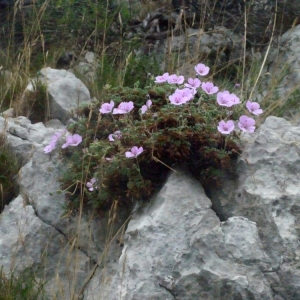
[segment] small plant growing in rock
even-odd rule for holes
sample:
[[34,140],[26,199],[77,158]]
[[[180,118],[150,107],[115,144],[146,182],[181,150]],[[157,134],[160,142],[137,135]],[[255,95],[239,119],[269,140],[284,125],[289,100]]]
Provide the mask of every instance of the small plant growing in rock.
[[155,85],[143,90],[136,88],[109,88],[103,96],[102,104],[94,104],[90,107],[83,108],[79,114],[81,118],[79,122],[72,125],[68,130],[82,139],[80,146],[64,150],[63,154],[69,161],[68,166],[62,181],[63,189],[67,191],[67,197],[71,208],[78,207],[83,199],[83,203],[102,210],[110,208],[113,201],[117,200],[120,204],[129,205],[136,199],[147,199],[159,187],[168,171],[173,169],[176,164],[187,163],[195,176],[201,180],[203,184],[219,184],[219,178],[223,170],[230,171],[232,167],[231,160],[236,157],[240,150],[238,145],[239,135],[236,130],[252,133],[255,129],[255,120],[249,115],[262,113],[258,103],[247,101],[247,109],[242,107],[240,99],[234,94],[227,91],[221,91],[211,82],[201,82],[203,76],[208,74],[209,68],[203,64],[199,64],[195,67],[196,73],[202,78],[189,78],[186,83],[183,76],[164,74],[155,78]]
[[43,284],[37,284],[37,282],[34,275],[31,271],[27,270],[18,276],[13,273],[9,275],[5,274],[2,268],[0,268],[0,300],[23,300],[47,299],[43,295]]
[[19,168],[18,160],[17,159],[10,149],[7,143],[5,134],[0,133],[0,214],[5,206],[17,195],[17,190],[16,186],[15,177],[18,172]]

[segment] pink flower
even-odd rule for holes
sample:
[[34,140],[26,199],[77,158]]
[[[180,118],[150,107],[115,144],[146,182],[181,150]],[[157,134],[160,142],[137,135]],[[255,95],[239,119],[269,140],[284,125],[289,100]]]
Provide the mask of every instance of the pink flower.
[[180,105],[186,103],[189,99],[187,97],[183,97],[180,93],[175,93],[170,96],[169,97],[171,103],[175,105]]
[[65,130],[62,132],[57,132],[52,136],[51,141],[44,149],[44,153],[50,153],[54,148],[55,150],[56,144],[57,142],[65,131]]
[[217,127],[219,132],[221,132],[223,134],[230,134],[234,129],[234,122],[231,120],[230,120],[226,122],[222,120],[221,122],[220,120],[218,127]]
[[116,139],[121,139],[122,136],[121,131],[116,131],[112,134],[110,134],[108,138],[109,138],[109,141],[114,141]]
[[134,107],[134,105],[132,101],[128,101],[130,102],[121,102],[118,107],[113,110],[113,114],[125,114],[130,112]]
[[182,84],[184,81],[184,76],[178,76],[175,74],[171,75],[170,75],[167,80],[169,84]]
[[152,102],[149,98],[146,102],[146,105],[143,105],[141,109],[141,114],[143,114],[151,107],[152,103]]
[[214,84],[210,82],[203,82],[201,86],[204,91],[208,94],[213,94],[218,92],[218,87],[214,86]]
[[53,150],[55,149],[56,145],[56,143],[51,141],[49,145],[47,145],[44,149],[44,153],[49,153]]
[[198,63],[195,67],[196,72],[201,76],[204,76],[208,74],[210,69],[210,68],[201,63],[199,65]]
[[72,135],[67,136],[66,141],[66,143],[62,145],[62,147],[63,149],[68,147],[69,146],[76,146],[82,142],[82,137],[80,135],[76,134]]
[[189,78],[188,81],[189,82],[184,84],[184,85],[189,88],[196,89],[200,87],[201,83],[201,82],[198,78],[192,79],[194,78]]
[[105,103],[101,105],[101,109],[98,110],[103,114],[106,114],[111,112],[114,106],[114,101],[111,100],[110,103]]
[[194,90],[188,88],[185,88],[181,89],[176,89],[174,94],[178,94],[183,97],[186,97],[188,100],[187,101],[191,100],[194,96]]
[[54,144],[58,141],[62,134],[61,132],[58,132],[54,134],[51,139],[51,142],[55,143]]
[[239,88],[240,86],[239,82],[238,84],[237,82],[235,85],[235,88]]
[[222,106],[231,107],[233,104],[231,96],[229,92],[230,91],[225,91],[223,92],[219,92],[217,95],[217,100],[218,104]]
[[262,113],[264,112],[262,111],[264,110],[260,109],[260,105],[256,102],[251,102],[248,100],[246,104],[246,106],[250,113],[252,113],[256,115],[258,115]]
[[230,93],[231,101],[233,104],[234,105],[240,104],[241,102],[239,98],[234,94],[232,93],[231,95]]
[[155,81],[153,82],[158,83],[162,83],[166,82],[169,76],[169,73],[165,73],[161,76],[157,76]]
[[247,117],[249,116],[243,115],[239,118],[239,120],[238,125],[241,130],[245,132],[253,133],[255,130],[255,120],[252,118]]
[[139,147],[135,146],[131,148],[131,151],[127,151],[125,154],[127,158],[135,158],[143,152],[143,147],[137,148]]
[[94,189],[94,184],[96,183],[96,179],[94,178],[93,178],[88,182],[86,184],[87,188],[88,186],[89,191],[93,191]]

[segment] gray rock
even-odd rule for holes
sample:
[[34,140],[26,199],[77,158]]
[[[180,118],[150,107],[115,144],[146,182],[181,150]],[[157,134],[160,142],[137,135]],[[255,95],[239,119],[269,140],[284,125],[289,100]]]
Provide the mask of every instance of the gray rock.
[[224,178],[224,184],[221,190],[207,188],[207,192],[219,213],[224,216],[243,216],[256,223],[263,248],[270,259],[272,270],[276,272],[279,281],[270,280],[274,290],[278,290],[284,299],[299,299],[299,272],[298,272],[300,251],[299,244],[299,224],[300,220],[299,207],[299,199],[300,187],[298,175],[300,171],[300,151],[299,144],[300,132],[299,127],[292,126],[288,121],[275,117],[268,117],[259,130],[253,134],[251,140],[247,136],[243,137],[244,150],[239,160],[237,168],[239,179],[235,180],[228,178]]
[[35,89],[35,85],[39,82],[47,86],[47,91],[49,95],[50,107],[50,113],[51,117],[59,119],[62,123],[66,124],[68,120],[76,115],[76,110],[80,105],[84,104],[91,103],[91,99],[89,90],[86,87],[81,80],[80,80],[72,73],[68,71],[64,70],[60,70],[52,69],[48,67],[41,70],[38,75],[37,79],[33,80],[26,88],[31,91]]
[[53,227],[43,222],[36,214],[32,206],[27,203],[26,199],[20,195],[3,210],[0,219],[0,262],[4,272],[8,274],[13,270],[16,275],[27,268],[32,268],[35,272],[37,279],[44,283],[47,279],[46,288],[47,295],[52,298],[65,299],[72,299],[70,296],[80,289],[85,275],[90,268],[90,259],[79,250],[70,245],[64,236]]
[[[262,248],[255,223],[245,218],[235,217],[221,223],[211,208],[211,203],[198,181],[192,178],[185,169],[179,169],[178,174],[172,173],[164,187],[148,206],[136,212],[129,223],[125,236],[124,247],[118,266],[118,272],[114,278],[105,278],[109,283],[101,289],[101,299],[223,299],[273,299],[271,290],[268,282],[264,276],[263,272],[271,269],[270,260]],[[95,276],[87,293],[87,299],[96,299],[97,289],[97,280]]]

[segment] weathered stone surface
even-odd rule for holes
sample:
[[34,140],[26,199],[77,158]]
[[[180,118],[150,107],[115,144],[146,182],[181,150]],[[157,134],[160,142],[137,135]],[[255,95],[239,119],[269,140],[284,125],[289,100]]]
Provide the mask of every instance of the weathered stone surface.
[[47,130],[42,123],[31,124],[30,120],[22,116],[15,118],[11,118],[5,119],[0,116],[0,131],[10,133],[6,136],[12,150],[19,160],[21,165],[25,165],[29,161],[35,150],[37,144],[44,142],[45,139],[49,138],[54,134],[54,130],[52,129]]
[[[48,123],[49,129],[41,123],[32,124],[26,117],[19,117],[14,119],[0,119],[1,130],[7,132],[8,140],[14,152],[21,155],[23,165],[18,174],[18,182],[21,194],[0,216],[1,229],[6,234],[1,236],[4,249],[0,247],[0,252],[6,253],[10,248],[11,253],[15,253],[15,257],[4,255],[0,256],[0,265],[4,265],[7,272],[10,270],[21,271],[28,267],[32,267],[39,270],[41,279],[47,280],[46,289],[47,293],[57,293],[59,299],[71,299],[66,293],[70,295],[80,291],[91,270],[87,266],[87,262],[103,264],[111,260],[116,260],[120,255],[122,249],[116,241],[121,238],[119,233],[109,247],[109,241],[121,227],[131,212],[125,210],[117,214],[118,218],[108,213],[97,219],[91,211],[82,215],[64,216],[66,203],[64,193],[57,193],[60,189],[59,179],[65,167],[58,153],[59,147],[50,154],[44,154],[43,149],[50,141],[52,136],[57,130],[51,129],[51,123],[57,129],[61,130],[65,127],[58,121]],[[26,226],[22,226],[22,238],[27,250],[34,253],[33,256],[27,257],[18,247],[20,238],[17,234],[17,226],[15,235],[10,228],[15,221],[15,215],[26,216],[33,222]],[[44,271],[39,256],[43,255],[43,250],[47,252],[47,264]],[[32,234],[35,234],[36,241],[40,246],[38,247],[34,244]],[[20,199],[24,199],[25,211],[20,204]],[[34,233],[40,229],[39,235],[44,234],[42,238]],[[72,280],[73,276],[78,280],[77,284]],[[56,234],[47,234],[51,230]],[[21,263],[13,264],[14,260]],[[14,216],[9,212],[14,211]],[[71,274],[66,272],[71,269]],[[10,239],[6,240],[9,234]],[[60,258],[65,263],[61,263]]]
[[71,299],[72,295],[81,288],[85,275],[90,269],[90,261],[87,256],[68,242],[64,235],[51,226],[43,222],[36,214],[32,206],[27,203],[27,200],[20,195],[4,209],[0,217],[0,264],[6,274],[13,271],[17,274],[27,268],[34,268],[37,278],[43,281],[47,279],[46,289],[47,295],[53,299]]
[[299,146],[300,134],[299,127],[293,126],[286,120],[269,116],[259,130],[250,137],[245,135],[243,139],[244,149],[238,164],[238,171],[239,177],[238,182],[224,177],[224,185],[222,190],[212,189],[207,188],[207,193],[218,211],[225,219],[232,216],[243,216],[256,223],[263,248],[271,260],[271,268],[278,276],[279,282],[272,280],[273,289],[279,291],[279,295],[286,299],[300,299],[299,286],[299,273],[298,269],[300,253],[299,241],[300,229],[299,199],[300,187],[299,181],[300,165],[300,150]]
[[[118,272],[114,278],[107,278],[106,286],[100,287],[101,299],[222,299],[272,299],[272,291],[263,272],[271,270],[270,260],[264,251],[258,235],[256,224],[245,218],[234,217],[222,223],[211,209],[211,203],[198,181],[192,178],[185,169],[178,169],[178,174],[172,173],[165,185],[149,206],[136,212],[129,223],[124,240],[124,247],[118,266]],[[95,276],[87,293],[89,299],[96,299],[97,289],[97,278]]]

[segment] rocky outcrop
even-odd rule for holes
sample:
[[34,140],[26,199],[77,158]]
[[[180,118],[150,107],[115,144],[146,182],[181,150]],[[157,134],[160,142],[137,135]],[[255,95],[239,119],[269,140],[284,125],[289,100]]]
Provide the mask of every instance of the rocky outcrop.
[[[76,212],[67,212],[64,191],[60,188],[59,178],[68,167],[57,151],[47,155],[43,150],[57,130],[63,130],[67,121],[72,115],[69,108],[75,109],[77,104],[72,97],[58,103],[56,116],[60,118],[46,123],[32,124],[26,117],[0,119],[0,131],[6,132],[12,150],[22,161],[17,181],[21,194],[7,206],[0,216],[0,265],[7,274],[11,271],[20,272],[29,268],[33,269],[41,281],[45,281],[45,287],[48,297],[56,299],[124,299],[210,299],[214,300],[255,299],[300,300],[299,244],[300,226],[299,178],[300,158],[300,128],[281,118],[268,117],[258,130],[252,134],[241,135],[243,150],[236,162],[236,174],[223,177],[221,187],[202,186],[189,172],[185,166],[178,166],[176,172],[172,172],[161,190],[146,204],[138,204],[132,213],[131,208],[121,210],[115,207],[109,212],[99,216],[92,211]],[[76,80],[64,70],[47,70],[54,76],[54,80],[45,80],[50,95],[57,95],[59,100],[79,92],[75,83],[72,92],[57,92],[56,88],[65,84],[55,84],[58,73],[60,80]],[[84,93],[83,101],[90,101],[88,92]]]
[[41,123],[32,124],[26,117],[5,120],[0,117],[0,131],[6,131],[11,148],[17,154],[23,165],[19,172],[17,181],[21,194],[5,208],[0,217],[1,232],[0,247],[0,264],[6,273],[13,271],[17,273],[23,271],[28,268],[33,269],[42,282],[46,280],[46,291],[49,298],[70,299],[75,299],[84,285],[86,279],[95,266],[117,259],[121,253],[121,247],[115,242],[109,245],[109,237],[116,235],[117,240],[122,233],[116,234],[131,213],[125,210],[118,214],[118,218],[112,217],[109,213],[103,214],[101,218],[95,216],[93,212],[89,212],[81,216],[77,214],[71,215],[66,214],[66,206],[65,197],[60,187],[59,179],[66,167],[58,153],[49,155],[43,152],[44,147],[50,142],[51,138],[56,131],[65,127],[58,120],[49,122],[46,127]]
[[[111,299],[197,299],[299,299],[299,205],[299,197],[300,189],[298,176],[300,164],[299,129],[283,119],[269,116],[259,130],[252,135],[243,135],[243,143],[245,148],[237,163],[237,178],[223,177],[223,188],[206,187],[206,194],[200,184],[183,169],[178,170],[178,174],[172,173],[164,187],[148,206],[136,212],[129,223],[124,240],[124,248],[119,261],[119,271],[113,278],[107,295],[113,295]],[[96,276],[91,283],[91,290],[95,289]],[[89,299],[96,299],[92,291]],[[118,286],[118,290],[114,290],[111,286]]]
[[[57,179],[65,167],[57,154],[49,155],[43,153],[43,147],[49,142],[54,130],[37,124],[31,125],[27,118],[9,119],[9,129],[15,122],[26,131],[16,129],[13,138],[24,144],[30,143],[33,147],[31,155],[19,173],[20,195],[7,206],[0,217],[1,238],[0,249],[0,263],[7,273],[11,270],[20,271],[26,268],[34,268],[39,279],[47,279],[46,289],[49,296],[64,299],[75,299],[81,293],[87,299],[182,299],[206,298],[211,299],[299,299],[299,212],[299,188],[298,184],[299,146],[299,128],[280,118],[269,117],[256,133],[242,136],[244,150],[237,163],[237,178],[224,177],[222,189],[203,187],[192,177],[187,169],[179,166],[176,173],[171,173],[164,186],[149,204],[137,206],[125,232],[130,211],[117,211],[113,214],[101,217],[86,213],[82,215],[64,215],[63,207],[65,200],[63,194],[57,193],[60,189]],[[31,136],[34,127],[38,133]],[[124,239],[120,233],[125,231]]]
[[298,175],[300,166],[300,153],[299,142],[300,138],[299,127],[295,127],[283,119],[269,116],[259,130],[252,136],[243,139],[244,149],[238,165],[238,172],[239,178],[235,180],[224,179],[224,187],[220,190],[207,188],[207,192],[219,214],[226,218],[233,216],[240,216],[245,217],[252,221],[256,222],[259,235],[265,251],[271,261],[271,268],[267,273],[267,277],[271,279],[272,289],[284,299],[300,299],[299,286],[300,273],[298,269],[300,252],[299,243],[299,222],[300,218],[299,211],[300,203],[299,198],[300,188]]
[[[124,247],[119,262],[119,271],[113,281],[107,294],[103,294],[105,289],[100,287],[101,299],[236,299],[273,299],[270,285],[263,273],[271,270],[271,260],[265,252],[257,231],[256,223],[242,217],[233,217],[222,223],[211,208],[212,203],[197,180],[191,177],[188,171],[183,168],[178,168],[178,173],[172,173],[163,188],[153,200],[151,204],[136,212],[129,223],[124,240]],[[95,294],[86,299],[96,299]],[[96,277],[91,284],[96,286]]]

